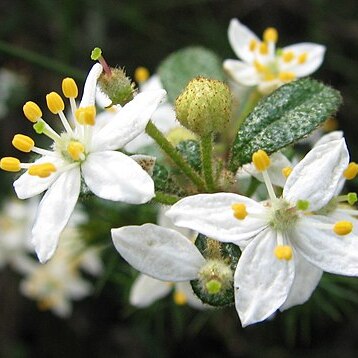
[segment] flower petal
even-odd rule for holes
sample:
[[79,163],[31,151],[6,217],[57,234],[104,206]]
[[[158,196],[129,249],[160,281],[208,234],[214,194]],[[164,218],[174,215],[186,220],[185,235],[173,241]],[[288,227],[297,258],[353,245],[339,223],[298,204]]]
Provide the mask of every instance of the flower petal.
[[276,233],[269,228],[261,233],[245,248],[239,261],[235,274],[234,282],[235,288],[235,304],[243,327],[264,320],[272,315],[285,301],[289,293],[294,277],[294,265],[293,260],[278,260],[274,254],[274,250],[277,244],[276,239]]
[[173,289],[173,285],[168,282],[158,280],[143,274],[140,274],[136,280],[131,288],[129,300],[131,305],[142,308],[150,306],[153,303],[169,294],[169,292]]
[[104,199],[116,201],[122,201],[127,203],[138,204],[146,203],[154,197],[154,183],[151,177],[143,170],[141,166],[128,156],[120,152],[109,151],[104,152],[90,153],[81,167],[84,179],[90,190],[96,195]]
[[260,42],[259,38],[247,27],[241,23],[238,19],[231,19],[228,30],[228,36],[229,42],[233,50],[238,57],[246,62],[251,63],[255,58],[254,52],[250,51],[249,47],[251,40],[256,40],[254,41]]
[[146,126],[157,107],[166,94],[166,90],[157,90],[153,91],[146,91],[135,96],[133,100],[120,109],[111,121],[100,130],[93,135],[92,147],[92,151],[114,150],[121,148],[140,134],[144,132]]
[[301,220],[297,225],[294,235],[294,246],[304,258],[316,266],[327,272],[350,276],[358,276],[358,236],[353,233],[345,236],[338,236],[332,231],[317,228],[317,225],[324,223],[331,224],[333,230],[334,221],[326,217],[316,215],[311,217],[307,217]]
[[86,81],[84,87],[82,99],[79,107],[84,107],[93,106],[95,103],[96,91],[97,81],[103,70],[103,68],[101,64],[97,63],[92,66],[92,67],[88,75],[87,76]]
[[47,191],[40,203],[37,213],[37,218],[32,231],[32,242],[40,262],[44,263],[52,256],[56,248],[60,234],[66,225],[72,213],[78,198],[80,191],[80,171],[78,166],[61,174]]
[[[237,243],[238,241],[249,239],[266,227],[266,209],[262,205],[247,197],[230,193],[216,193],[214,194],[200,194],[184,198],[172,206],[170,210],[167,212],[167,216],[172,219],[175,225],[190,228],[220,241]],[[246,218],[242,220],[236,219],[231,206],[235,203],[245,203],[248,214]],[[254,217],[249,214],[255,214]]]
[[318,210],[328,203],[336,193],[337,186],[340,185],[343,173],[347,166],[349,161],[349,156],[345,141],[343,138],[314,147],[305,157],[301,162],[297,164],[288,178],[283,191],[283,195],[285,199],[294,204],[299,200],[306,200],[310,202],[309,210],[312,211]]
[[114,244],[117,250],[127,262],[140,272],[150,276],[161,280],[177,282],[180,281],[188,281],[197,278],[198,271],[206,261],[194,244],[188,239],[176,231],[168,229],[152,224],[146,224],[141,226],[129,226],[111,230]]
[[310,263],[296,250],[294,250],[293,259],[294,257],[295,270],[295,274],[292,286],[287,298],[283,305],[280,308],[281,311],[285,310],[293,306],[305,303],[311,296],[311,295],[319,283],[322,275],[323,271]]
[[224,61],[223,65],[224,69],[234,80],[243,85],[248,86],[256,86],[260,81],[258,74],[254,66],[237,60],[228,59]]

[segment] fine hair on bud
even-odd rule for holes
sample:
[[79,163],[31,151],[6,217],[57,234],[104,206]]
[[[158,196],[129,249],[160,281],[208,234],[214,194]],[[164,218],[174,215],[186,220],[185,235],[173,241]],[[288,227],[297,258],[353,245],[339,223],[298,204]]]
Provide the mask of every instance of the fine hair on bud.
[[184,90],[176,100],[175,105],[176,115],[180,123],[184,126],[200,136],[204,136],[210,134],[220,133],[229,123],[231,117],[232,107],[232,95],[228,86],[222,81],[201,77],[197,77],[190,81]]

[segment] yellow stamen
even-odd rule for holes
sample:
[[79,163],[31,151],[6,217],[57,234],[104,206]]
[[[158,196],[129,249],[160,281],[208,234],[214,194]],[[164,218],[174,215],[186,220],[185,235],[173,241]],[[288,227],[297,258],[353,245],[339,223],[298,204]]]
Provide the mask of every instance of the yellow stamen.
[[284,52],[282,56],[282,60],[287,63],[292,61],[293,60],[295,56],[294,57],[294,52],[292,51],[286,51],[288,52]]
[[353,224],[351,222],[347,221],[339,221],[334,225],[333,230],[337,235],[342,235],[340,236],[346,235],[352,232],[353,228]]
[[298,57],[297,60],[297,61],[299,64],[303,64],[307,61],[308,55],[308,53],[306,52],[301,53]]
[[181,291],[177,290],[174,292],[173,299],[175,303],[175,304],[180,305],[185,305],[187,302],[187,297],[185,293]]
[[35,103],[31,101],[29,101],[25,103],[23,107],[23,112],[27,119],[32,122],[34,123],[38,121],[42,116],[42,112],[38,105]]
[[35,144],[32,138],[29,137],[25,135],[20,134],[16,134],[13,139],[12,142],[13,146],[17,149],[24,152],[30,152],[33,148]]
[[70,78],[65,78],[62,82],[62,89],[63,93],[66,98],[77,98],[78,94],[78,88],[74,79]]
[[276,77],[274,73],[268,69],[265,69],[267,70],[262,73],[264,74],[263,79],[265,81],[271,81],[275,79]]
[[94,125],[95,123],[96,110],[94,106],[90,106],[88,107],[82,107],[78,108],[75,114],[77,120],[80,124],[87,125]]
[[11,172],[17,172],[21,170],[20,162],[17,158],[11,157],[3,157],[0,161],[0,168],[3,170]]
[[52,92],[46,95],[46,99],[47,105],[50,111],[54,114],[58,114],[58,113],[63,111],[64,109],[64,103],[62,99],[59,94],[55,92]]
[[249,49],[251,52],[255,51],[255,50],[257,47],[257,41],[255,39],[251,39],[249,43]]
[[84,156],[83,154],[85,150],[85,148],[83,144],[79,142],[75,141],[71,141],[68,145],[67,147],[67,151],[73,160],[79,160],[84,158]]
[[295,73],[287,71],[286,72],[284,71],[285,72],[280,72],[278,76],[281,81],[288,82],[294,80],[296,77]]
[[351,180],[355,178],[358,173],[358,164],[354,162],[350,162],[348,166],[343,173],[343,175],[346,179]]
[[254,64],[255,67],[258,72],[263,72],[267,71],[267,67],[258,61],[256,59],[253,64]]
[[149,70],[145,67],[141,66],[135,69],[134,78],[137,83],[141,83],[147,81],[150,75],[150,74]]
[[40,178],[44,178],[49,177],[52,173],[56,172],[56,167],[51,163],[44,163],[40,164],[35,164],[31,166],[28,170],[28,174],[34,176],[39,176]]
[[278,39],[278,32],[275,28],[271,27],[270,27],[266,29],[265,30],[263,34],[263,38],[265,42],[270,42],[277,43]]
[[233,203],[231,207],[234,213],[234,217],[240,220],[241,220],[245,219],[248,214],[246,209],[246,205],[243,203]]
[[270,165],[270,159],[266,152],[262,150],[259,150],[252,155],[252,160],[254,165],[257,170],[261,172],[266,170]]
[[259,47],[259,51],[261,55],[267,55],[268,53],[268,47],[266,43],[264,42],[262,43],[260,43]]
[[286,260],[288,261],[292,259],[292,249],[290,246],[286,245],[279,245],[274,249],[274,253],[276,257],[280,260]]
[[292,167],[286,167],[284,168],[283,168],[281,172],[282,172],[283,175],[287,178],[291,173],[293,169]]

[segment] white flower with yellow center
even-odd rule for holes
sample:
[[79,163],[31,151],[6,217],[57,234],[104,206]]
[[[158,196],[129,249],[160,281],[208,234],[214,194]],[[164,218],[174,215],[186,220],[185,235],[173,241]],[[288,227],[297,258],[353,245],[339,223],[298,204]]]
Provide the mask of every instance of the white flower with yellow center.
[[171,208],[167,214],[176,225],[193,229],[223,242],[231,242],[240,246],[243,252],[236,269],[234,282],[236,307],[243,326],[264,320],[274,313],[277,309],[283,310],[307,300],[319,282],[323,271],[350,276],[358,274],[358,237],[354,234],[352,221],[344,220],[337,221],[321,212],[337,194],[337,188],[341,187],[343,174],[347,175],[346,170],[349,158],[344,138],[324,143],[312,149],[300,163],[291,172],[284,187],[282,198],[277,198],[266,170],[271,163],[265,151],[258,151],[253,156],[253,161],[257,169],[262,172],[271,200],[259,203],[247,197],[230,193],[202,194],[182,199]]
[[258,86],[258,90],[264,94],[269,93],[283,84],[298,78],[306,76],[317,70],[323,61],[325,51],[325,47],[321,45],[312,43],[300,43],[288,46],[277,50],[276,45],[278,38],[278,33],[276,29],[272,28],[268,28],[264,31],[262,40],[259,39],[252,31],[242,24],[236,19],[232,19],[229,26],[228,33],[229,41],[233,50],[241,61],[228,59],[224,61],[224,68],[233,78],[237,82],[245,86]]
[[74,99],[79,95],[74,79],[66,78],[61,85],[65,97],[70,99],[72,118],[69,122],[64,113],[64,102],[58,93],[52,92],[46,96],[48,108],[54,114],[58,114],[65,129],[60,135],[42,119],[42,112],[38,105],[33,102],[27,102],[23,108],[25,116],[32,122],[37,133],[43,133],[54,141],[51,150],[39,149],[30,137],[20,134],[15,135],[12,143],[18,149],[24,152],[32,152],[42,155],[35,163],[21,163],[17,158],[9,157],[2,158],[0,164],[1,169],[16,172],[26,168],[25,173],[13,183],[19,199],[26,199],[46,191],[37,211],[37,217],[32,230],[32,241],[40,261],[45,262],[52,256],[56,248],[59,236],[69,219],[80,194],[82,178],[89,189],[96,195],[104,199],[135,204],[147,203],[154,195],[154,182],[136,161],[116,149],[121,148],[138,135],[143,132],[151,116],[165,95],[165,90],[152,91],[137,95],[133,100],[126,105],[109,122],[96,124],[95,96],[97,80],[102,72],[102,65],[95,64],[88,75],[84,88],[82,99],[78,108]]

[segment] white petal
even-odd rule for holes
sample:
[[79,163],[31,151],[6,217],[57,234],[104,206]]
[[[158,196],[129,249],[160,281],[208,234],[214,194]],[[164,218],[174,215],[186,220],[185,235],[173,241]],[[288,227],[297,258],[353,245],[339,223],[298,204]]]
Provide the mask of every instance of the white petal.
[[60,234],[66,225],[72,213],[80,192],[80,169],[77,167],[61,174],[47,191],[40,203],[37,213],[37,218],[32,231],[32,242],[35,246],[35,250],[39,259],[42,263],[51,258],[56,248]]
[[135,96],[133,100],[120,109],[115,117],[105,126],[99,131],[93,134],[92,151],[107,150],[113,150],[121,148],[140,134],[144,132],[146,126],[157,107],[166,94],[166,90],[157,90],[155,91],[146,91]]
[[241,322],[244,327],[251,324],[262,321],[269,317],[283,304],[287,297],[293,281],[294,275],[294,265],[293,260],[278,260],[274,254],[274,250],[277,244],[276,239],[276,233],[268,228],[256,237],[245,249],[239,261],[235,274],[234,282],[235,288],[235,303]]
[[169,294],[173,287],[170,283],[163,281],[158,280],[153,278],[146,275],[140,274],[131,288],[129,300],[131,305],[142,308],[147,307],[156,301],[164,297]]
[[135,154],[136,155],[131,155],[130,158],[137,162],[142,168],[145,171],[151,176],[153,175],[153,172],[156,160],[156,157],[150,156],[149,155]]
[[294,72],[297,77],[303,77],[309,75],[315,71],[319,68],[323,61],[326,48],[322,45],[311,43],[301,43],[289,46],[283,48],[283,52],[292,51],[296,56],[307,52],[307,60],[302,64],[298,64],[297,61],[293,60],[290,63],[290,67],[285,68],[285,70],[290,70]]
[[[217,193],[213,194],[200,194],[184,198],[172,206],[170,210],[167,212],[167,216],[171,218],[175,225],[189,228],[218,240],[225,242],[231,242],[236,243],[242,240],[249,239],[267,226],[266,217],[266,210],[262,205],[247,197],[230,193]],[[248,214],[245,219],[241,220],[235,218],[231,206],[235,203],[245,203]],[[259,218],[250,216],[253,214],[260,216]]]
[[285,199],[294,204],[299,200],[306,200],[310,202],[309,210],[314,211],[320,209],[330,201],[335,194],[337,187],[341,181],[343,173],[347,166],[349,161],[349,155],[344,138],[342,138],[313,148],[303,159],[300,163],[297,164],[288,178],[284,188],[283,195]]
[[[46,178],[41,178],[37,176],[29,175],[27,171],[23,174],[13,183],[15,191],[19,199],[27,199],[34,196],[39,194],[48,189],[49,186],[58,178],[58,174],[55,173]],[[34,164],[47,163],[53,163],[57,167],[61,166],[64,162],[62,160],[53,156],[44,156],[34,162]]]
[[101,64],[97,63],[92,66],[92,67],[86,79],[86,81],[84,87],[82,99],[79,107],[84,107],[93,106],[95,103],[96,91],[97,81],[103,70],[103,68]]
[[302,219],[298,224],[294,236],[294,246],[307,261],[327,272],[350,276],[358,276],[358,236],[353,233],[345,236],[338,236],[331,230],[325,230],[315,227],[315,223],[331,223],[333,229],[334,221],[329,218],[318,215]]
[[127,262],[140,272],[160,280],[177,282],[180,281],[188,281],[197,278],[199,269],[205,264],[205,260],[194,244],[188,239],[176,231],[151,224],[146,224],[141,226],[129,226],[111,230],[114,244],[117,250]]
[[[98,85],[96,88],[96,90],[95,101],[98,106],[102,108],[105,108],[110,106],[112,102],[108,96],[104,93],[103,93],[99,87]],[[97,117],[96,120],[97,122]]]
[[96,195],[107,200],[122,201],[127,203],[138,204],[145,203],[154,197],[154,183],[152,179],[141,167],[141,166],[128,156],[120,152],[110,151],[91,153],[81,167],[84,179],[90,190]]
[[224,61],[223,65],[224,69],[234,80],[243,85],[248,86],[256,86],[260,81],[258,74],[254,66],[240,61],[228,59]]
[[343,132],[341,131],[333,131],[329,133],[324,135],[316,142],[314,146],[317,146],[328,143],[332,141],[338,140],[343,138]]
[[247,27],[240,22],[236,19],[232,19],[229,26],[228,31],[228,36],[229,42],[231,46],[237,57],[247,62],[252,62],[255,58],[254,53],[248,49],[251,41],[252,40],[256,40],[254,41],[260,42],[259,38]]
[[287,298],[283,305],[280,308],[281,311],[285,310],[293,306],[305,303],[308,300],[320,281],[323,271],[310,263],[296,250],[294,250],[294,254],[295,274],[292,286]]
[[154,90],[163,89],[163,86],[159,76],[155,74],[149,78],[149,79],[144,82],[140,84],[140,91],[142,92],[150,90]]

